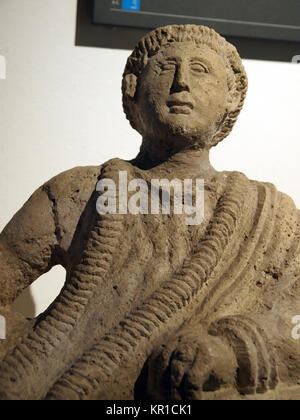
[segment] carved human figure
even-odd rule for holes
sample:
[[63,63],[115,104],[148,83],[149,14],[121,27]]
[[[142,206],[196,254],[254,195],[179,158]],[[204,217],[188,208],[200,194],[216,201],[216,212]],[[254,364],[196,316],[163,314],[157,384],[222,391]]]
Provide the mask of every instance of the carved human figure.
[[[6,315],[8,340],[1,342],[3,359],[0,365],[0,398],[5,399],[90,399],[94,398],[207,399],[244,399],[299,398],[300,351],[298,342],[292,338],[292,318],[300,312],[300,295],[299,212],[290,198],[276,190],[273,185],[249,180],[239,172],[217,172],[210,164],[208,152],[230,133],[243,106],[247,89],[247,77],[237,50],[213,30],[202,26],[187,25],[159,28],[141,40],[128,60],[123,77],[124,110],[131,124],[144,137],[139,155],[130,162],[114,159],[100,166],[74,169],[59,175],[42,186],[15,216],[0,235],[1,287],[1,315]],[[204,179],[204,219],[200,225],[186,225],[184,215],[172,214],[98,214],[95,207],[100,193],[95,189],[99,180],[110,179],[118,183],[120,170],[127,173],[129,179],[142,179],[149,185],[152,179]],[[32,322],[23,321],[9,309],[16,297],[38,277],[57,264],[63,265],[67,272],[66,283],[60,295],[45,313]]]

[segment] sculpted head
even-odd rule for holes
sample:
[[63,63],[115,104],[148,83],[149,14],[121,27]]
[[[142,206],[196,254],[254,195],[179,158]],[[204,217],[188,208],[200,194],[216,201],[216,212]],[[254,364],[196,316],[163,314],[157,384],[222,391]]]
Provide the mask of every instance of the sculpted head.
[[209,149],[217,144],[230,133],[242,108],[247,93],[247,77],[240,57],[234,46],[229,43],[213,30],[203,26],[189,25],[162,27],[150,33],[143,38],[136,47],[127,62],[123,78],[123,103],[125,112],[131,124],[143,137],[162,144],[166,147],[178,149],[191,148],[202,148]]

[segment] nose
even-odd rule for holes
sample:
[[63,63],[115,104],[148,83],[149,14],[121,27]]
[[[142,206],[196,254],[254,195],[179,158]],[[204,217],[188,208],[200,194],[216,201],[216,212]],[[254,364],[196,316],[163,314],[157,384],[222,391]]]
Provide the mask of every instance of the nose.
[[173,82],[170,93],[172,94],[184,91],[186,91],[190,93],[190,87],[189,76],[187,68],[183,64],[179,64],[176,69]]

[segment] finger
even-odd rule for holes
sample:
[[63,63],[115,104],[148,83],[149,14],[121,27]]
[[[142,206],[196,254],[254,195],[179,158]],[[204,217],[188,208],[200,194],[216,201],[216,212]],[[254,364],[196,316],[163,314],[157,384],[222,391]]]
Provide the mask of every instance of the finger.
[[203,395],[203,385],[208,377],[211,370],[211,361],[208,355],[205,347],[199,346],[194,354],[194,360],[193,360],[184,376],[182,386],[182,392],[184,395],[184,399],[191,400],[201,400]]
[[197,370],[191,369],[193,370],[187,372],[184,376],[181,388],[183,393],[182,397],[186,400],[201,400],[202,398],[202,388],[203,378],[199,371]]
[[173,359],[170,364],[170,376],[171,394],[178,391],[178,389],[182,381],[183,377],[185,373],[185,364],[181,361],[177,359]]
[[148,386],[147,384],[148,389],[156,395],[157,392],[159,394],[163,392],[165,379],[164,381],[165,375],[169,376],[168,371],[169,373],[169,366],[172,353],[173,350],[169,349],[169,347],[163,345],[155,350],[151,356],[148,362]]

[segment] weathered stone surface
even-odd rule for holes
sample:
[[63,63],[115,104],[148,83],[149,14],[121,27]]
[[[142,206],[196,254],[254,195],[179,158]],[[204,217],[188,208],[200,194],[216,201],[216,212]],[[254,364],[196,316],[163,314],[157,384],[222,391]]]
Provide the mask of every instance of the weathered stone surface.
[[[9,223],[0,236],[0,313],[7,318],[8,339],[0,344],[0,395],[1,399],[239,399],[300,399],[300,344],[292,336],[292,318],[300,314],[300,289],[299,212],[290,198],[276,190],[273,185],[249,180],[239,172],[216,172],[209,162],[209,150],[229,134],[243,106],[247,89],[247,77],[236,49],[212,30],[205,27],[188,25],[161,28],[147,35],[138,45],[128,60],[123,79],[124,109],[132,125],[144,137],[140,153],[130,162],[114,159],[98,167],[75,168],[57,176],[39,189]],[[141,179],[149,185],[153,179],[181,180],[204,179],[204,219],[200,225],[187,225],[185,214],[175,214],[172,205],[170,214],[97,214],[96,205],[100,193],[96,190],[97,180],[110,179],[118,185],[120,171],[127,172],[128,180]],[[57,264],[63,265],[67,271],[66,283],[60,295],[44,314],[32,323],[9,310],[15,298],[37,278]],[[121,191],[117,188],[117,203]]]

